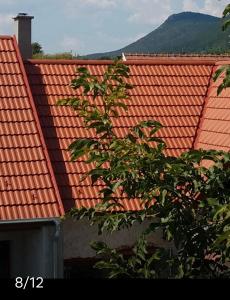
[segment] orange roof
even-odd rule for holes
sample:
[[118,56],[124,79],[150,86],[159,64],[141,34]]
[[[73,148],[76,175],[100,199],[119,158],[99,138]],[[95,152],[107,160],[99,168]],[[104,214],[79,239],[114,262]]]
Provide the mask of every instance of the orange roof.
[[125,60],[154,60],[156,61],[160,59],[160,58],[168,61],[181,60],[181,59],[189,61],[194,60],[200,59],[204,60],[211,61],[214,63],[218,61],[221,61],[229,59],[230,61],[230,54],[222,54],[218,55],[214,54],[204,54],[196,53],[186,54],[174,53],[176,54],[170,53],[166,54],[162,53],[123,53],[122,58]]
[[[92,187],[89,179],[80,183],[81,175],[85,173],[90,167],[81,160],[74,162],[70,162],[70,154],[67,150],[68,145],[78,137],[92,137],[94,131],[84,130],[81,119],[75,115],[71,108],[55,106],[58,99],[77,95],[70,85],[71,80],[75,77],[76,67],[85,66],[95,75],[100,76],[111,61],[93,61],[31,60],[25,63],[26,75],[19,51],[14,38],[8,37],[0,37],[0,144],[0,219],[36,218],[61,216],[64,212],[63,205],[66,210],[74,206],[79,207],[83,206],[90,207],[99,202],[98,187]],[[131,72],[130,81],[135,87],[131,92],[131,99],[128,103],[129,109],[127,114],[121,110],[119,119],[113,120],[118,134],[122,136],[127,132],[128,128],[143,120],[154,119],[160,121],[165,127],[157,134],[168,144],[167,155],[178,155],[184,151],[194,148],[217,149],[230,150],[230,139],[229,116],[230,110],[228,90],[224,91],[220,97],[216,98],[216,85],[211,80],[213,72],[218,64],[216,58],[191,57],[191,59],[180,57],[173,59],[159,57],[156,59],[130,60],[126,62],[130,67]],[[138,200],[121,199],[127,210],[134,210],[140,207]]]
[[0,220],[58,217],[63,214],[63,208],[46,147],[38,118],[21,58],[15,39],[7,36],[2,36],[0,39]]
[[[217,88],[221,83],[223,79],[222,75],[215,83],[211,81],[207,97],[205,101],[204,111],[202,117],[199,127],[198,133],[195,145],[196,149],[202,148],[203,149],[214,149],[219,150],[230,151],[230,93],[229,89],[224,89],[218,97],[217,94]],[[213,70],[214,73],[218,69],[218,65],[229,64],[229,62],[218,62]]]
[[[127,114],[120,110],[120,118],[114,121],[118,134],[123,135],[131,125],[135,125],[142,120],[154,119],[159,121],[165,126],[157,135],[164,139],[168,145],[167,154],[172,155],[178,155],[184,151],[193,148],[198,126],[214,63],[197,59],[189,62],[183,60],[172,62],[160,60],[156,62],[134,61],[127,62],[131,70],[130,82],[135,86],[131,93],[131,99],[128,103],[129,109]],[[74,90],[69,85],[75,74],[76,68],[80,66],[86,66],[93,75],[101,75],[110,61],[84,61],[31,60],[26,65],[26,69],[45,138],[56,178],[64,205],[67,210],[74,205],[78,207],[83,206],[89,207],[99,202],[98,188],[91,186],[89,179],[81,183],[80,176],[90,168],[81,161],[70,163],[70,155],[66,148],[76,137],[91,137],[93,133],[83,128],[81,119],[75,115],[71,108],[55,106],[58,99],[76,95]],[[137,201],[125,201],[126,209],[135,209],[139,206]]]

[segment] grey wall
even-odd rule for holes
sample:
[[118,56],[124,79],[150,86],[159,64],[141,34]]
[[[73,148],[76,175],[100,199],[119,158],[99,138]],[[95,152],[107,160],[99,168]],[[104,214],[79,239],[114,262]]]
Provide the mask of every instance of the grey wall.
[[[117,248],[125,246],[132,246],[135,242],[140,233],[146,228],[147,224],[146,222],[141,225],[139,224],[134,225],[130,230],[124,230],[110,234],[104,234],[100,237],[97,233],[97,226],[89,226],[89,221],[86,220],[74,221],[70,219],[63,222],[63,235],[64,259],[94,257],[95,253],[90,246],[90,242],[95,241],[102,241],[107,243],[112,247]],[[162,236],[161,231],[151,236],[150,242],[157,246],[170,247],[170,249],[173,245],[162,240]]]
[[[90,226],[88,220],[74,221],[69,219],[64,221],[58,238],[58,232],[55,223],[43,225],[33,229],[29,224],[27,228],[20,228],[20,224],[15,228],[6,231],[2,230],[0,224],[0,241],[9,240],[11,251],[10,255],[11,261],[11,277],[14,278],[18,276],[23,277],[27,276],[49,278],[61,278],[63,275],[63,259],[80,258],[89,258],[95,256],[95,252],[91,249],[90,244],[93,241],[103,241],[113,248],[126,247],[132,246],[136,241],[137,238],[147,225],[147,223],[139,224],[135,224],[131,229],[119,231],[112,234],[106,233],[102,235],[98,235],[96,226]],[[161,231],[155,234],[148,240],[156,246],[160,246],[172,248],[172,244],[163,241]],[[63,239],[63,249],[62,246],[62,237]]]
[[16,230],[1,231],[1,226],[0,229],[0,240],[6,240],[10,241],[10,269],[11,277],[14,278],[18,276],[23,277],[29,276],[38,277],[49,278],[62,277],[63,268],[62,247],[62,243],[60,239],[59,240],[55,239],[55,225],[44,225],[35,229],[26,229],[24,228],[20,230],[20,224]]

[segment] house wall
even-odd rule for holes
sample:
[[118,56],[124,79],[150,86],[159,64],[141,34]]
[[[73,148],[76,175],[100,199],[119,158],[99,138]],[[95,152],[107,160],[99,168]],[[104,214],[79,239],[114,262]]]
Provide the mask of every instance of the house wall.
[[45,225],[32,229],[21,229],[19,224],[17,229],[5,230],[0,230],[0,241],[6,240],[10,242],[10,272],[11,278],[31,276],[32,277],[38,277],[49,278],[62,277],[63,266],[62,259],[62,244],[60,238],[58,241],[55,237],[55,232],[56,230],[54,225]]
[[[79,258],[90,258],[95,256],[95,251],[91,249],[90,244],[93,241],[102,241],[106,243],[113,248],[126,247],[132,246],[135,242],[137,238],[143,230],[147,227],[148,223],[146,221],[142,224],[135,224],[132,228],[128,230],[124,230],[110,234],[109,233],[105,234],[99,236],[97,232],[97,226],[90,226],[88,220],[84,220],[76,221],[69,219],[63,222],[63,243],[64,259]],[[149,241],[157,246],[162,246],[168,248],[172,248],[172,244],[166,242],[162,240],[162,234],[159,230],[156,234],[152,235]]]

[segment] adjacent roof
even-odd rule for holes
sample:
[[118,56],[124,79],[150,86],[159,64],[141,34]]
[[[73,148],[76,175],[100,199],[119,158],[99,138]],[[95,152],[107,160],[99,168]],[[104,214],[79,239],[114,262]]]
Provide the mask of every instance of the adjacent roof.
[[122,53],[122,58],[124,61],[128,60],[151,60],[158,61],[159,59],[163,59],[168,61],[181,60],[181,59],[189,61],[194,60],[200,59],[209,61],[213,61],[213,63],[216,63],[217,61],[221,61],[225,60],[230,59],[230,54],[223,54],[219,55],[209,54],[195,54],[197,53],[189,54],[181,54],[177,53],[173,54],[173,53],[166,54],[162,53],[163,54],[157,53]]
[[[195,145],[195,148],[210,149],[229,151],[230,149],[230,93],[228,89],[223,90],[219,96],[217,96],[217,88],[221,83],[223,79],[224,75],[222,75],[214,84],[213,80],[210,85],[206,99],[201,121],[200,122],[199,129]],[[213,71],[214,72],[218,69],[219,65],[229,64],[229,62],[218,62]]]
[[[189,61],[180,60],[171,62],[160,60],[152,62],[147,61],[135,62],[128,62],[131,71],[130,82],[135,86],[131,93],[131,100],[128,104],[129,108],[128,113],[120,110],[120,118],[115,121],[118,132],[122,135],[127,131],[129,127],[135,125],[142,120],[153,119],[161,122],[165,126],[157,135],[165,140],[168,146],[167,155],[178,155],[184,151],[193,148],[205,98],[207,94],[211,74],[214,65],[213,61],[205,61],[198,59]],[[35,103],[49,152],[52,164],[63,202],[66,210],[74,205],[90,207],[99,201],[98,188],[91,186],[89,179],[80,183],[80,176],[90,168],[80,160],[74,163],[70,161],[70,154],[67,150],[68,145],[75,139],[79,137],[91,137],[94,133],[84,129],[82,125],[82,120],[68,107],[57,107],[56,103],[58,99],[75,96],[75,92],[70,86],[71,79],[75,76],[77,67],[86,66],[93,75],[101,75],[110,62],[104,61],[82,61],[32,60],[25,64]],[[134,201],[125,201],[126,209],[137,209],[139,203]]]
[[38,118],[19,51],[15,39],[7,36],[2,36],[0,39],[0,220],[40,218],[57,217],[63,214],[63,208],[46,147],[42,134]]

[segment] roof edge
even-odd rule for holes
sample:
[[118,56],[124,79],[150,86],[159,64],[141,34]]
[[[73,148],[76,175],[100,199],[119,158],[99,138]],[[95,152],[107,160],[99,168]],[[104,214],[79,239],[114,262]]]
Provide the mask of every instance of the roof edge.
[[0,39],[12,39],[13,37],[9,35],[0,35]]
[[[129,65],[214,65],[217,63],[215,59],[203,60],[205,59],[194,58],[190,60],[186,59],[178,59],[172,58],[170,61],[168,58],[164,59],[160,58],[161,59],[154,60],[154,61],[146,59],[136,60],[130,60],[123,62],[124,64]],[[84,65],[108,65],[113,63],[113,60],[72,60],[52,59],[30,59],[25,61],[25,63],[40,64],[65,64]],[[228,63],[230,64],[230,59]]]
[[216,66],[225,65],[230,65],[230,59],[228,60],[222,60],[215,63]]
[[49,156],[48,151],[43,134],[41,126],[36,108],[34,102],[32,94],[27,76],[23,62],[18,46],[15,35],[14,36],[10,38],[13,40],[13,43],[19,63],[23,78],[25,85],[26,90],[28,94],[29,101],[31,106],[35,121],[38,132],[39,135],[46,160],[49,173],[50,173],[51,181],[53,184],[54,189],[59,208],[60,216],[64,215],[65,211],[64,210],[63,204],[61,200],[61,198],[58,187],[53,170]]

